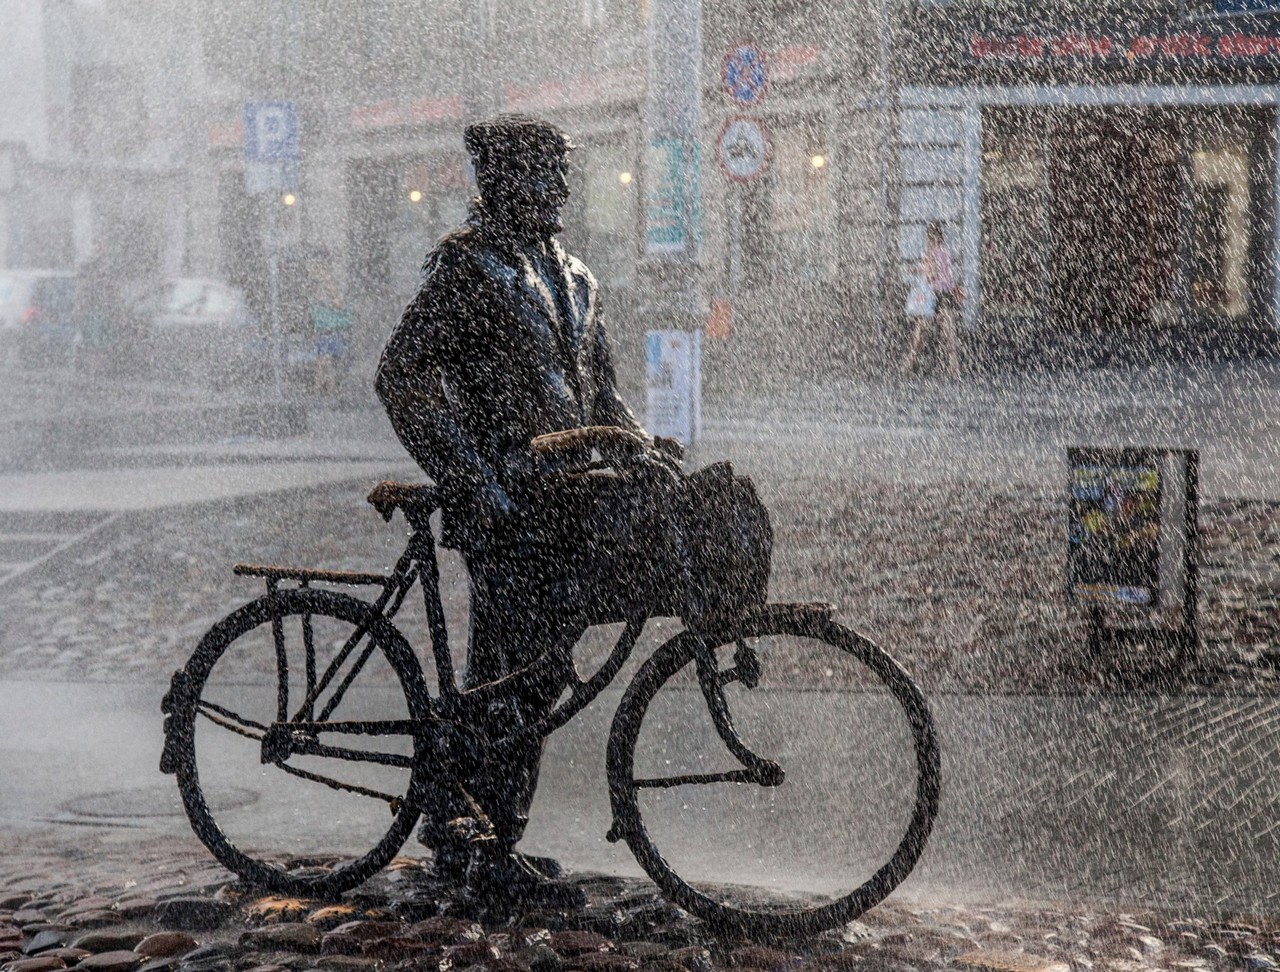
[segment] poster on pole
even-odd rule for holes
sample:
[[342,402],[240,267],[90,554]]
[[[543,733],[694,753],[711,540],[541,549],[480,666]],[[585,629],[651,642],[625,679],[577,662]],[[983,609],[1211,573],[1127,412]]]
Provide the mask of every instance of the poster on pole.
[[649,145],[646,155],[645,229],[646,252],[651,255],[693,258],[700,243],[700,154],[696,145],[686,144],[675,138],[658,138]]
[[701,367],[702,331],[664,330],[647,331],[646,362],[646,428],[651,434],[671,437],[687,445],[699,440],[701,431]]

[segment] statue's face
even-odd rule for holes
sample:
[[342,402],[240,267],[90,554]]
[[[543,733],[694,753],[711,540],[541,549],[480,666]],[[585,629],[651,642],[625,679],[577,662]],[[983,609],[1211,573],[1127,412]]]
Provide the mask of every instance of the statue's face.
[[501,208],[512,221],[531,234],[541,236],[552,236],[563,229],[561,211],[569,196],[567,159],[562,155],[514,159],[504,166],[502,175],[487,196],[496,195],[491,201]]

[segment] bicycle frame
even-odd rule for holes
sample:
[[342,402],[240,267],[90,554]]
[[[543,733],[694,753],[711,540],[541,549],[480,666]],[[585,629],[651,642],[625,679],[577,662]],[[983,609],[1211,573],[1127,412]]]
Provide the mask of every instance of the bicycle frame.
[[[237,564],[235,574],[265,578],[269,597],[277,591],[282,580],[295,580],[304,588],[313,581],[381,586],[381,593],[370,606],[369,620],[357,627],[324,670],[318,674],[309,626],[304,623],[307,692],[292,714],[287,708],[287,666],[282,627],[278,621],[272,623],[280,676],[276,724],[263,730],[263,762],[280,763],[291,755],[315,755],[404,766],[412,764],[408,757],[321,745],[316,738],[320,732],[371,735],[406,735],[427,732],[427,725],[403,721],[328,721],[376,648],[369,639],[349,667],[347,663],[360,646],[375,618],[394,619],[416,584],[421,584],[438,694],[431,702],[436,720],[472,728],[491,702],[508,695],[557,653],[566,657],[574,674],[569,695],[540,720],[488,743],[499,748],[546,736],[570,721],[611,683],[632,653],[648,617],[629,619],[608,657],[589,679],[579,678],[570,657],[579,633],[587,626],[577,619],[566,626],[565,636],[547,653],[528,665],[491,682],[465,690],[459,686],[453,665],[440,589],[439,563],[429,518],[436,505],[423,504],[422,509],[404,510],[412,527],[406,547],[389,576],[297,568]],[[340,675],[340,681],[316,713],[316,704]]]

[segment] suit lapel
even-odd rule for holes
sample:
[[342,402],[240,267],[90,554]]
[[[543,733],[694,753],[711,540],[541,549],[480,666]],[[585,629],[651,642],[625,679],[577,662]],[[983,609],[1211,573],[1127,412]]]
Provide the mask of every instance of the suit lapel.
[[571,270],[570,260],[559,242],[552,239],[549,253],[554,261],[554,271],[559,277],[559,285],[563,295],[564,333],[567,345],[566,350],[571,359],[576,359],[580,349],[583,335],[583,294],[580,294],[577,280]]
[[559,320],[560,316],[556,308],[555,296],[531,260],[524,253],[516,253],[518,272],[517,276],[518,288],[523,297],[545,318],[555,334],[560,332]]

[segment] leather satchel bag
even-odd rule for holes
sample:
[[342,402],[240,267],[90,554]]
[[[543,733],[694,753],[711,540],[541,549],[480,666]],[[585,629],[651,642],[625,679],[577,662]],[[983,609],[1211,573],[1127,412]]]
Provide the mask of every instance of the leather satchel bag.
[[682,484],[682,501],[676,524],[687,558],[687,598],[681,615],[688,619],[731,617],[767,601],[773,537],[769,515],[750,478],[736,475],[728,461],[713,464],[686,477]]
[[556,535],[575,539],[560,546],[566,554],[562,561],[567,573],[575,576],[578,603],[585,609],[588,624],[612,623],[640,616],[672,616],[690,621],[735,616],[748,608],[766,603],[771,565],[772,533],[769,515],[749,478],[736,475],[729,462],[719,462],[690,475],[645,482],[627,478],[578,481],[585,498],[573,503],[571,521],[555,530]]

